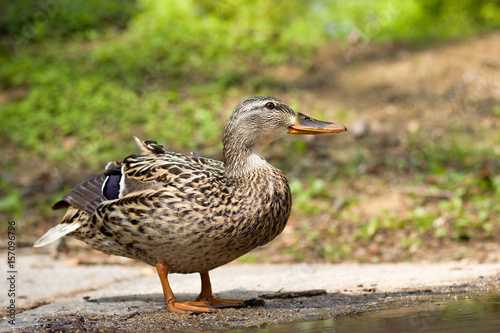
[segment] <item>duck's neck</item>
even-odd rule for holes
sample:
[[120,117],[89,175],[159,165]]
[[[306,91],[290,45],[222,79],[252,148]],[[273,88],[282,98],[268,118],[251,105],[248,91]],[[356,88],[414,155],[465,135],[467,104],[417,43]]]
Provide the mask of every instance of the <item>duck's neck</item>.
[[224,145],[223,153],[225,166],[225,175],[227,179],[232,179],[244,177],[254,171],[266,168],[273,168],[261,155],[261,147],[253,144],[251,145],[235,145],[234,142],[230,145]]

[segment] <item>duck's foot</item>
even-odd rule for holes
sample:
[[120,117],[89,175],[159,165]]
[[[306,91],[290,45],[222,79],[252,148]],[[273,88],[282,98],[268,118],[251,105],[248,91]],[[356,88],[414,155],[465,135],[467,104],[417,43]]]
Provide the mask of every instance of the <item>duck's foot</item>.
[[213,307],[206,302],[179,302],[175,301],[173,302],[167,303],[167,308],[168,306],[169,311],[177,313],[208,313],[217,311]]
[[165,302],[168,308],[171,312],[180,313],[200,313],[213,312],[216,310],[206,302],[177,302],[175,297],[170,287],[168,280],[168,265],[163,262],[158,262],[156,266],[158,273],[162,286],[164,292]]
[[201,294],[197,297],[197,301],[200,301],[205,302],[211,306],[215,308],[233,307],[238,308],[247,306],[244,300],[216,298],[212,296],[211,295],[205,298],[203,298]]
[[244,300],[220,299],[213,297],[212,292],[210,280],[208,272],[201,272],[200,274],[201,278],[202,288],[201,292],[195,301],[207,302],[206,303],[215,308],[234,307],[238,308],[247,306]]

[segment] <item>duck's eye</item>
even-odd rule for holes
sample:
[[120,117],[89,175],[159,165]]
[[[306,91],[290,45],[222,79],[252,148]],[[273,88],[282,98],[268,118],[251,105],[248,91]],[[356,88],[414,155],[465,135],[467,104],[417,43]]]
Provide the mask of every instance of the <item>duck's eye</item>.
[[275,108],[275,104],[271,102],[269,102],[265,104],[266,108],[270,110]]

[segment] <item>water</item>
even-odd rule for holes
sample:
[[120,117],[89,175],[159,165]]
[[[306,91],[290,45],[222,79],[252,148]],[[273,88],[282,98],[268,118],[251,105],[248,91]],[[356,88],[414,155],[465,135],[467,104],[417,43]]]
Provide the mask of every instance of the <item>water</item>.
[[323,332],[402,332],[408,333],[417,332],[451,332],[455,333],[476,332],[500,332],[500,295],[491,295],[478,298],[456,301],[436,302],[401,308],[384,310],[379,312],[368,313],[357,316],[338,319],[330,319],[307,322],[286,324],[277,326],[271,326],[261,329],[253,329],[241,331],[230,331],[235,333],[240,332],[271,333],[306,332],[310,333]]

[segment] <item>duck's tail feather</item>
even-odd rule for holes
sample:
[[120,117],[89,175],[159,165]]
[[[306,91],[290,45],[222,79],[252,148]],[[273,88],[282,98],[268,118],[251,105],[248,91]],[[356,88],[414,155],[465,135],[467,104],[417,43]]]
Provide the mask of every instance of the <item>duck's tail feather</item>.
[[63,224],[59,224],[52,228],[39,239],[34,243],[34,247],[42,247],[74,231],[80,227],[80,223],[72,223],[68,224],[64,222]]
[[102,173],[79,184],[70,191],[59,201],[55,203],[52,207],[54,210],[66,208],[72,206],[85,211],[86,212],[91,215],[96,209],[98,205],[105,201],[118,198],[119,187],[119,183],[121,179],[121,166],[120,162],[109,162],[106,168],[106,172]]

